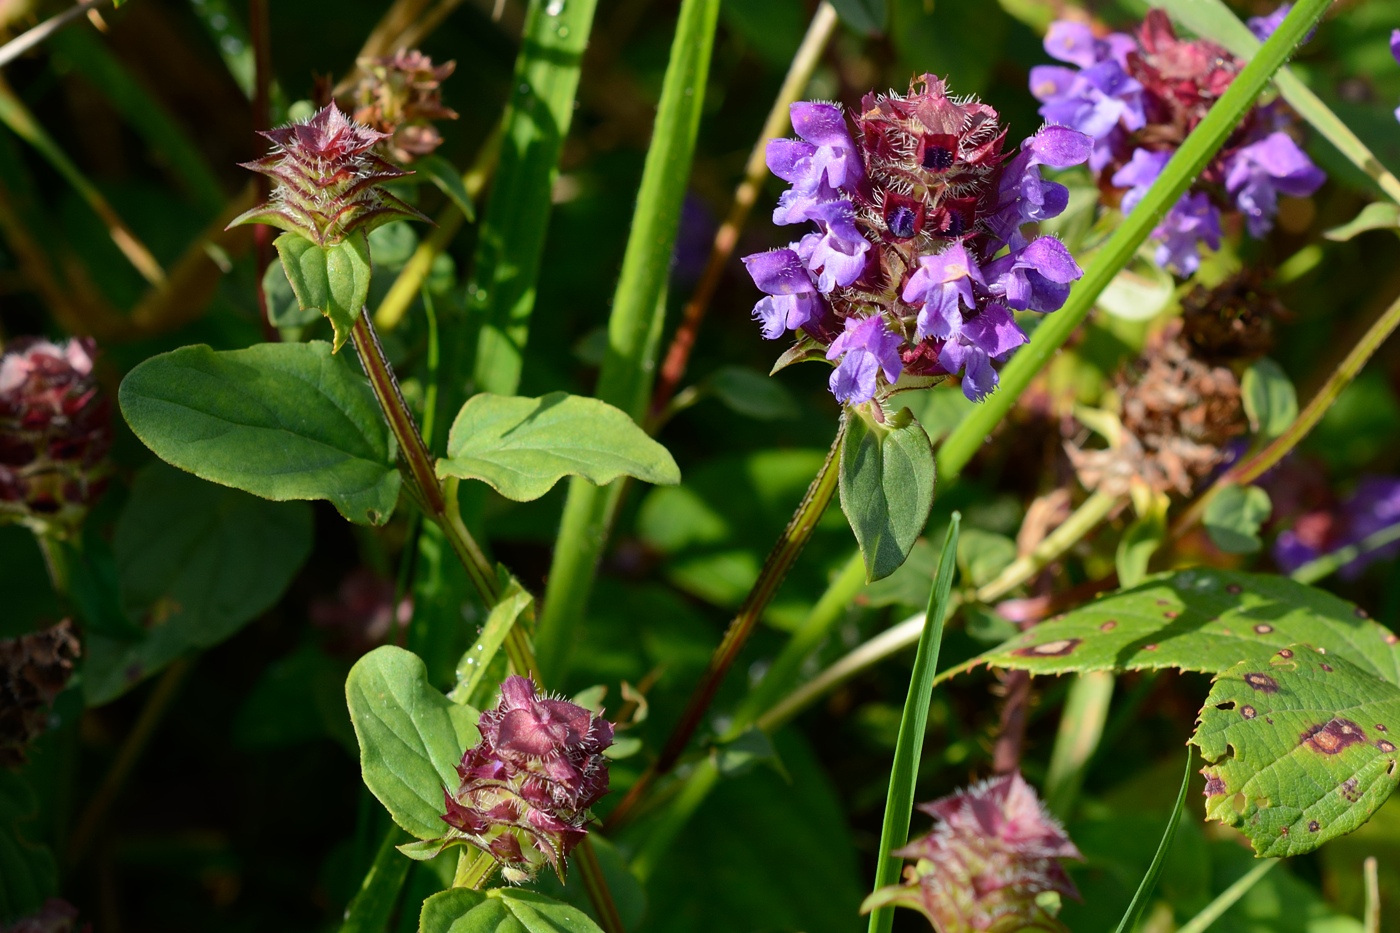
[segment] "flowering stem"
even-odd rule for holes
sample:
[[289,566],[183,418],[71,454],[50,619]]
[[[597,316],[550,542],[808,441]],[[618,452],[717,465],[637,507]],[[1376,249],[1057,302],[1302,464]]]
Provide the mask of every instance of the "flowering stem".
[[1271,37],[1248,62],[1175,153],[1142,200],[1130,211],[1072,288],[1063,308],[1047,317],[1001,372],[999,389],[959,423],[938,453],[938,473],[945,483],[960,472],[1018,400],[1034,378],[1090,312],[1099,295],[1135,255],[1139,247],[1213,157],[1274,74],[1329,7],[1331,0],[1299,0]]
[[473,890],[481,890],[495,872],[499,864],[495,857],[482,850],[471,848],[464,848],[460,855],[452,886],[469,888]]
[[453,508],[449,509],[443,489],[436,477],[431,456],[424,443],[367,313],[363,310],[352,328],[352,337],[363,367],[397,442],[408,473],[408,477],[428,515],[442,528],[454,551],[462,562],[480,596],[488,606],[494,605],[500,593],[493,568]]
[[1262,476],[1303,440],[1320,421],[1345,388],[1354,380],[1369,359],[1400,324],[1400,298],[1397,298],[1377,319],[1337,367],[1325,383],[1285,431],[1259,452],[1223,473],[1174,525],[1172,534],[1178,537],[1201,520],[1212,498],[1222,489],[1231,484],[1245,485]]
[[838,18],[832,5],[824,0],[820,5],[793,60],[746,165],[744,178],[736,189],[729,213],[715,235],[707,264],[683,312],[682,319],[665,356],[651,404],[650,417],[654,422],[667,407],[683,376],[701,324],[767,173],[765,157],[767,142],[784,134],[789,124],[789,107],[805,89],[834,31]]
[[708,667],[654,764],[643,774],[609,817],[609,827],[620,825],[654,780],[673,769],[709,707],[719,687],[790,568],[807,543],[837,489],[839,454],[845,434],[844,417],[828,455],[786,528],[770,552],[755,582],[712,656]]

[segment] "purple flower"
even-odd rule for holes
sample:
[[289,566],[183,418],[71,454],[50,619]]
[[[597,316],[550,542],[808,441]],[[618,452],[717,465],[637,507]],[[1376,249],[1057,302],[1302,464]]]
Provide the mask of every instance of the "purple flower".
[[1068,189],[1059,183],[1042,180],[1040,166],[1062,169],[1085,162],[1091,155],[1093,144],[1091,139],[1083,133],[1065,126],[1047,125],[1022,142],[1019,152],[1004,168],[998,190],[997,205],[987,220],[987,226],[999,240],[1009,241],[1023,223],[1041,221],[1058,216],[1068,205]]
[[1139,148],[1134,151],[1130,160],[1114,174],[1111,180],[1114,186],[1128,188],[1121,201],[1121,209],[1124,214],[1129,213],[1147,192],[1170,160],[1171,152],[1155,152]]
[[1305,197],[1315,192],[1325,179],[1325,174],[1316,167],[1288,135],[1276,130],[1263,139],[1238,150],[1226,161],[1226,188],[1245,217],[1250,234],[1257,238],[1265,235],[1271,227],[1277,208],[1277,195],[1281,193],[1295,197]]
[[834,104],[811,102],[798,102],[791,105],[790,112],[793,127],[802,140],[774,139],[766,146],[766,162],[772,172],[793,186],[781,196],[773,219],[776,224],[791,224],[810,219],[809,212],[822,202],[837,199],[845,192],[856,190],[863,176],[863,170],[840,107]]
[[954,243],[941,253],[920,257],[918,270],[911,276],[902,293],[903,300],[910,305],[923,305],[917,316],[916,339],[921,340],[930,337],[945,340],[955,337],[961,332],[964,317],[961,307],[973,312],[978,307],[972,286],[974,282],[985,288],[986,283],[976,262],[961,243]]
[[1058,929],[1052,912],[1047,912],[1041,895],[1051,892],[1078,899],[1078,893],[1058,860],[1067,858],[1082,859],[1082,855],[1021,776],[1013,773],[985,781],[957,794],[917,807],[936,819],[933,830],[892,854],[917,861],[906,870],[904,883],[876,890],[861,907],[863,911],[890,904],[912,908],[922,912],[939,931]]
[[793,249],[779,249],[742,258],[747,270],[760,290],[768,296],[758,302],[753,309],[753,317],[760,322],[763,336],[768,339],[777,339],[787,330],[796,330],[809,322],[817,314],[820,300],[817,296],[815,287],[800,256]]
[[1000,362],[1016,347],[1027,342],[1027,338],[1004,305],[990,302],[979,315],[964,322],[959,334],[945,343],[938,357],[939,364],[950,373],[963,372],[962,386],[965,396],[971,401],[980,401],[993,391],[1000,380],[992,362]]
[[829,388],[837,399],[846,404],[861,404],[875,397],[877,387],[877,375],[883,371],[886,383],[894,384],[903,369],[899,351],[902,341],[899,336],[890,332],[881,317],[877,315],[866,318],[847,317],[844,331],[833,341],[826,354],[828,360],[841,360],[829,379]]
[[503,865],[503,876],[514,884],[531,878],[542,864],[549,864],[562,879],[567,855],[585,836],[590,807],[608,791],[608,767],[602,752],[613,743],[613,725],[570,701],[538,696],[530,679],[513,675],[502,684],[498,706],[481,714],[478,725],[481,741],[464,753],[457,770],[461,786],[445,789],[446,814],[441,818],[458,833],[454,836],[492,855]]
[[1284,3],[1272,13],[1265,16],[1250,17],[1245,23],[1253,34],[1261,43],[1266,41],[1278,27],[1293,7],[1291,3]]
[[822,232],[809,234],[797,244],[796,250],[809,269],[818,274],[818,288],[824,295],[839,287],[849,286],[859,277],[864,269],[870,244],[856,225],[854,207],[848,200],[822,202],[809,211],[808,218],[819,223]]
[[1186,194],[1168,213],[1161,224],[1153,232],[1153,238],[1160,242],[1153,258],[1160,265],[1176,269],[1180,274],[1189,276],[1199,268],[1199,243],[1205,243],[1210,249],[1219,249],[1221,235],[1220,212],[1203,191]]
[[1042,236],[988,264],[985,269],[991,294],[1000,298],[1011,309],[1050,312],[1060,309],[1068,296],[1069,284],[1082,276],[1082,271],[1061,241],[1051,236]]
[[[1396,29],[1392,33],[1390,41],[1390,48],[1392,57],[1400,64],[1400,29]],[[1400,120],[1400,107],[1397,107],[1395,114],[1397,120]]]

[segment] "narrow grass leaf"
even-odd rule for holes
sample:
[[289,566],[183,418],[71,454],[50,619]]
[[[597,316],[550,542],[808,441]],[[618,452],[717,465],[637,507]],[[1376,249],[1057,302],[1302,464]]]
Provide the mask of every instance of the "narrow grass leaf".
[[1124,916],[1116,929],[1115,933],[1131,933],[1145,909],[1149,898],[1162,871],[1184,809],[1190,779],[1193,754],[1188,747],[1185,769],[1177,798],[1161,841],[1148,871],[1138,888]]

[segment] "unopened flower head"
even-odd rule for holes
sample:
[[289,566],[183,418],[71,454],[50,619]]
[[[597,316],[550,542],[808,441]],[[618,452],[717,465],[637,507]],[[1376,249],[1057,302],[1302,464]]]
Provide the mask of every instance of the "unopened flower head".
[[[1117,190],[1124,214],[1132,210],[1160,174],[1175,151],[1242,69],[1243,62],[1212,42],[1179,39],[1165,13],[1153,9],[1135,35],[1112,33],[1098,37],[1087,24],[1070,21],[1053,22],[1044,41],[1046,52],[1066,65],[1043,65],[1031,69],[1030,90],[1042,103],[1040,113],[1053,123],[1077,128],[1095,140],[1089,164],[1104,186]],[[1315,192],[1326,178],[1286,131],[1295,121],[1275,103],[1250,111],[1203,173],[1195,188],[1183,195],[1153,232],[1157,262],[1187,276],[1198,269],[1201,244],[1213,250],[1220,246],[1222,208],[1240,212],[1252,237],[1262,237],[1272,228],[1279,194],[1303,198]],[[1270,16],[1250,19],[1250,28],[1262,42],[1282,21],[1286,6]]]
[[92,370],[96,346],[90,338],[75,338],[61,345],[40,339],[23,338],[12,341],[0,356],[0,520],[22,521],[38,533],[63,537],[74,533],[89,507],[106,487],[108,471],[105,458],[111,445],[110,403],[97,386]]
[[409,174],[378,156],[373,150],[390,135],[353,122],[332,102],[306,121],[259,133],[275,146],[269,155],[242,166],[270,177],[274,183],[269,200],[237,217],[229,226],[261,222],[301,235],[323,247],[336,244],[355,233],[365,233],[396,219],[428,219],[422,214],[381,188],[383,182]]
[[877,890],[866,901],[863,910],[886,905],[906,906],[922,912],[940,933],[971,933],[977,931],[1063,930],[1050,906],[1058,895],[1077,898],[1079,894],[1058,860],[1083,857],[1019,773],[989,779],[961,792],[917,807],[937,820],[932,831],[892,854],[917,861],[906,869],[904,883]]
[[1068,204],[1067,188],[1041,178],[1042,167],[1063,168],[1088,159],[1092,140],[1074,129],[1049,126],[1024,141],[1014,157],[1004,149],[1006,134],[994,109],[975,100],[949,98],[943,81],[927,74],[912,81],[908,94],[866,95],[852,135],[840,105],[808,101],[791,106],[792,122],[799,139],[773,140],[766,151],[769,169],[792,186],[780,197],[773,222],[815,226],[788,247],[744,257],[748,272],[764,295],[752,312],[767,339],[797,332],[799,354],[824,357],[836,365],[829,384],[838,401],[855,406],[880,396],[902,376],[925,378],[962,373],[964,393],[979,400],[996,388],[998,366],[1027,338],[1014,319],[1013,311],[1054,311],[1064,303],[1070,284],[1083,273],[1058,239],[1026,235],[1023,225],[1057,216]]
[[433,121],[457,119],[458,114],[441,103],[441,84],[455,70],[455,61],[435,66],[431,58],[416,50],[401,50],[390,56],[363,59],[358,62],[362,76],[354,91],[354,120],[386,135],[378,146],[391,159],[406,164],[435,150],[443,140]]
[[563,878],[566,856],[585,836],[590,807],[608,791],[608,766],[602,752],[613,743],[613,725],[568,700],[537,696],[531,680],[513,675],[503,682],[498,706],[482,713],[478,724],[481,742],[466,751],[458,768],[460,787],[445,789],[446,811],[443,819],[470,843],[497,858],[506,880],[516,883],[531,879],[542,865],[548,864]]

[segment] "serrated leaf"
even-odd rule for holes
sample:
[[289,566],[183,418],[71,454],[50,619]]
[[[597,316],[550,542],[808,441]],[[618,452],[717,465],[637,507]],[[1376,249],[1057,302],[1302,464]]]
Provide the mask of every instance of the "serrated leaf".
[[1168,668],[1219,673],[1246,659],[1265,661],[1281,648],[1297,643],[1312,644],[1386,681],[1400,686],[1400,638],[1372,620],[1361,609],[1333,595],[1280,576],[1197,568],[1155,576],[1139,587],[1112,594],[1038,626],[964,666],[980,663],[1047,674],[1097,670],[1119,671]]
[[420,840],[435,839],[444,835],[444,787],[456,787],[460,780],[455,770],[465,749],[480,740],[475,724],[479,714],[469,707],[453,703],[428,683],[424,662],[409,651],[386,645],[364,656],[352,668],[346,683],[347,700],[359,747],[363,780],[398,825]]
[[371,269],[368,243],[363,233],[355,233],[338,243],[324,248],[297,233],[286,232],[278,236],[274,242],[288,280],[302,310],[315,310],[329,317],[335,333],[333,350],[338,351],[347,339],[367,300]]
[[315,341],[304,344],[262,344],[241,350],[216,352],[206,345],[189,346],[145,360],[128,374],[118,391],[121,410],[135,434],[164,461],[208,480],[272,500],[327,499],[350,521],[383,524],[394,510],[401,480],[395,465],[395,445],[367,381],[333,356],[329,343]]
[[886,425],[873,426],[857,413],[848,414],[846,432],[840,453],[839,482],[840,502],[860,545],[868,582],[888,576],[904,563],[924,527],[934,498],[935,468],[932,446],[925,432],[906,407]]
[[523,502],[541,497],[564,476],[578,475],[600,487],[625,474],[656,485],[679,484],[680,472],[667,450],[649,437],[625,412],[598,400],[556,392],[536,399],[480,393],[463,405],[450,430],[447,457],[437,462],[438,476],[482,480],[508,498]]
[[832,0],[832,4],[840,19],[853,29],[866,34],[878,33],[884,30],[888,17],[886,0]]
[[1260,857],[1281,857],[1308,853],[1324,842],[1358,828],[1383,804],[1400,782],[1395,734],[1400,728],[1400,688],[1328,651],[1325,655],[1301,643],[1274,653],[1268,660],[1249,659],[1218,675],[1201,713],[1199,725],[1191,740],[1210,764],[1202,772],[1206,777],[1206,816],[1242,829]]
[[1268,519],[1272,507],[1268,494],[1260,487],[1231,484],[1223,487],[1210,501],[1205,511],[1202,522],[1212,542],[1224,552],[1244,554],[1257,552],[1262,546],[1258,534],[1260,527]]
[[1260,358],[1246,370],[1241,381],[1242,402],[1253,432],[1266,439],[1278,438],[1298,416],[1298,405],[1296,391],[1291,381],[1278,364],[1267,358]]
[[1386,201],[1367,204],[1350,222],[1323,232],[1324,237],[1332,241],[1345,242],[1364,232],[1380,229],[1389,229],[1400,228],[1400,205]]
[[89,632],[83,688],[88,705],[103,704],[187,652],[224,641],[279,600],[311,551],[313,526],[310,508],[301,503],[282,504],[260,501],[234,489],[211,484],[155,461],[139,471],[115,528],[113,548],[122,612],[139,625],[136,639],[112,633]]

